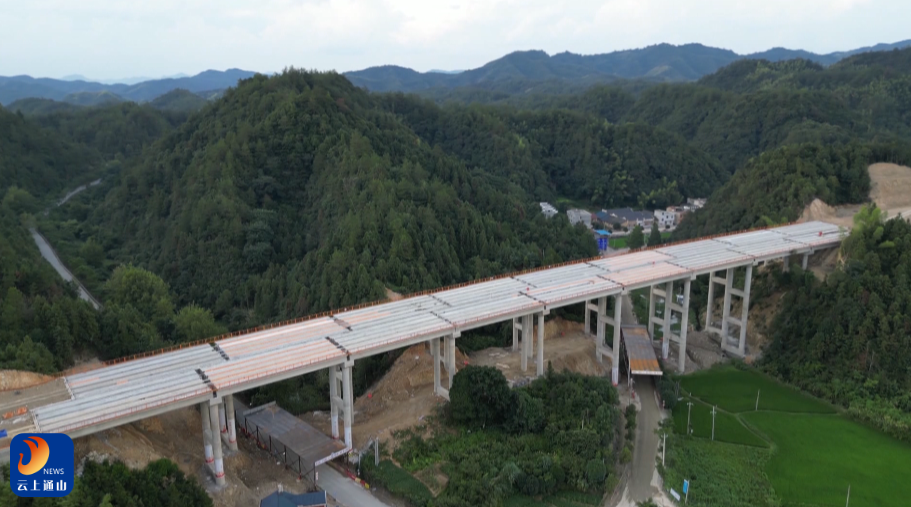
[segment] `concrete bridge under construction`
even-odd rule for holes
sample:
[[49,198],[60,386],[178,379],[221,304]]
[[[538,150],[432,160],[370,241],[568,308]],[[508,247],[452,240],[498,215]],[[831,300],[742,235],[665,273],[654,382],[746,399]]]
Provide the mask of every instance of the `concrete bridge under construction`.
[[[684,371],[691,282],[703,274],[710,277],[707,328],[721,336],[721,347],[730,354],[744,356],[751,282],[754,268],[767,263],[800,259],[805,269],[810,254],[839,246],[842,237],[838,227],[823,222],[810,222],[714,237],[548,267],[411,296],[399,301],[373,304],[223,336],[207,342],[116,361],[91,370],[63,375],[64,397],[24,406],[29,419],[17,432],[61,432],[77,438],[192,405],[200,408],[204,441],[201,446],[218,484],[224,484],[223,445],[237,449],[233,394],[323,369],[330,370],[331,433],[352,447],[353,401],[352,367],[359,359],[428,341],[434,360],[434,391],[447,398],[455,370],[455,343],[464,331],[511,320],[514,350],[521,348],[523,370],[532,361],[538,376],[545,370],[543,319],[552,309],[583,303],[587,330],[595,338],[597,359],[610,358],[614,385],[619,379],[621,340],[621,297],[633,290],[650,288],[649,337],[657,326],[662,329],[661,356],[667,360],[671,342],[679,348],[677,369]],[[714,315],[713,302],[723,292],[721,315]],[[738,315],[732,314],[733,298],[743,301]],[[671,329],[675,314],[680,325],[678,332]],[[662,315],[655,313],[664,299]]]

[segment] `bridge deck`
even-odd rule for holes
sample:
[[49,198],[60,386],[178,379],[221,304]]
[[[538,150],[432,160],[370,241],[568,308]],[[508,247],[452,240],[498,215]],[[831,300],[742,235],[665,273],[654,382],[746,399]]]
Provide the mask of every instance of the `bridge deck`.
[[841,240],[838,228],[818,221],[719,237],[587,261],[472,284],[455,288],[241,335],[202,345],[66,376],[73,399],[30,408],[40,431],[66,432],[75,437],[198,403],[219,394],[238,392],[374,354],[539,311],[589,300],[659,283],[784,256],[837,246]]

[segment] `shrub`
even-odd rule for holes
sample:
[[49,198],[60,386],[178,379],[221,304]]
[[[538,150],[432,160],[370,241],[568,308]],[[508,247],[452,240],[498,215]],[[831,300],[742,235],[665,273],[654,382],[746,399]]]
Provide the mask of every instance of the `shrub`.
[[595,487],[602,484],[604,482],[607,472],[605,464],[599,459],[592,459],[587,462],[585,470],[586,475],[586,479],[591,487]]
[[404,497],[413,507],[428,507],[434,497],[426,486],[414,477],[388,460],[382,460],[378,466],[374,465],[373,453],[362,456],[362,469],[368,482],[381,485],[394,495]]
[[498,369],[491,367],[468,366],[455,374],[450,392],[450,416],[453,421],[467,426],[482,427],[501,424],[506,420],[507,413],[513,401],[513,395],[504,376]]
[[620,458],[620,462],[623,464],[629,463],[632,458],[632,452],[630,446],[625,446],[621,452]]

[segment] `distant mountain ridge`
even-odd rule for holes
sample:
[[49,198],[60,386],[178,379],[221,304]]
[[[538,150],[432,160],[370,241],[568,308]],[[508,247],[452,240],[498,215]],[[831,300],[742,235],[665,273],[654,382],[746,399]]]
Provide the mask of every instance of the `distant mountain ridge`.
[[70,81],[47,78],[36,78],[25,76],[0,77],[0,104],[7,105],[22,98],[42,98],[60,101],[73,94],[108,92],[124,100],[140,102],[150,101],[173,90],[180,88],[194,93],[220,90],[237,85],[238,80],[255,76],[255,72],[238,69],[229,69],[224,71],[208,70],[191,77],[158,79],[132,84],[105,84],[80,80]]
[[698,44],[673,45],[664,43],[643,48],[590,55],[582,55],[566,52],[551,55],[539,50],[513,52],[478,68],[451,74],[434,71],[423,73],[404,67],[389,65],[373,67],[343,74],[354,84],[375,91],[419,91],[434,88],[448,88],[483,85],[495,81],[515,80],[536,81],[554,80],[596,82],[607,82],[623,79],[644,79],[660,81],[694,81],[736,61],[747,59],[766,59],[774,62],[799,58],[810,60],[823,65],[831,65],[849,56],[870,51],[887,51],[911,46],[911,39],[891,44],[883,44],[822,55],[802,50],[775,48],[762,52],[745,55],[740,55],[732,51]]
[[[569,83],[577,87],[620,80],[679,81],[695,81],[734,62],[747,59],[765,59],[773,62],[801,58],[827,66],[858,53],[899,49],[911,46],[910,39],[892,44],[884,44],[821,55],[806,51],[777,48],[742,56],[730,50],[711,47],[696,43],[679,45],[663,43],[638,49],[624,50],[601,54],[583,55],[566,52],[550,55],[540,50],[516,51],[475,69],[459,71],[432,70],[424,73],[396,65],[385,65],[343,73],[354,85],[378,92],[399,91],[406,92],[463,87],[489,87],[493,85],[523,89],[531,82],[550,82],[559,87]],[[227,88],[236,86],[239,80],[255,76],[255,72],[233,68],[224,71],[208,70],[194,76],[157,79],[131,84],[118,83],[108,84],[83,80],[79,74],[67,76],[63,79],[35,78],[26,75],[7,77],[0,76],[0,105],[6,106],[20,99],[35,98],[86,104],[89,94],[97,96],[104,92],[126,101],[144,102],[151,101],[176,89],[182,89],[207,98],[217,97]]]

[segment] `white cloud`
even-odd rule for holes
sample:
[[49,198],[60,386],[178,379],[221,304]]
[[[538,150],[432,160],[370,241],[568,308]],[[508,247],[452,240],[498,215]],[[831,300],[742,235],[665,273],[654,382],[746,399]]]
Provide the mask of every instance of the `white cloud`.
[[543,49],[551,53],[567,50],[587,54],[639,47],[663,42],[678,43],[698,42],[746,53],[781,46],[826,52],[903,39],[907,34],[904,23],[911,11],[908,0],[452,0],[445,2],[418,0],[215,0],[164,0],[129,2],[109,0],[0,0],[0,75],[26,73],[51,77],[79,73],[98,78],[191,73],[211,68],[238,67],[269,72],[290,65],[312,68],[350,70],[389,62],[424,70],[431,68],[471,68],[515,50]]

